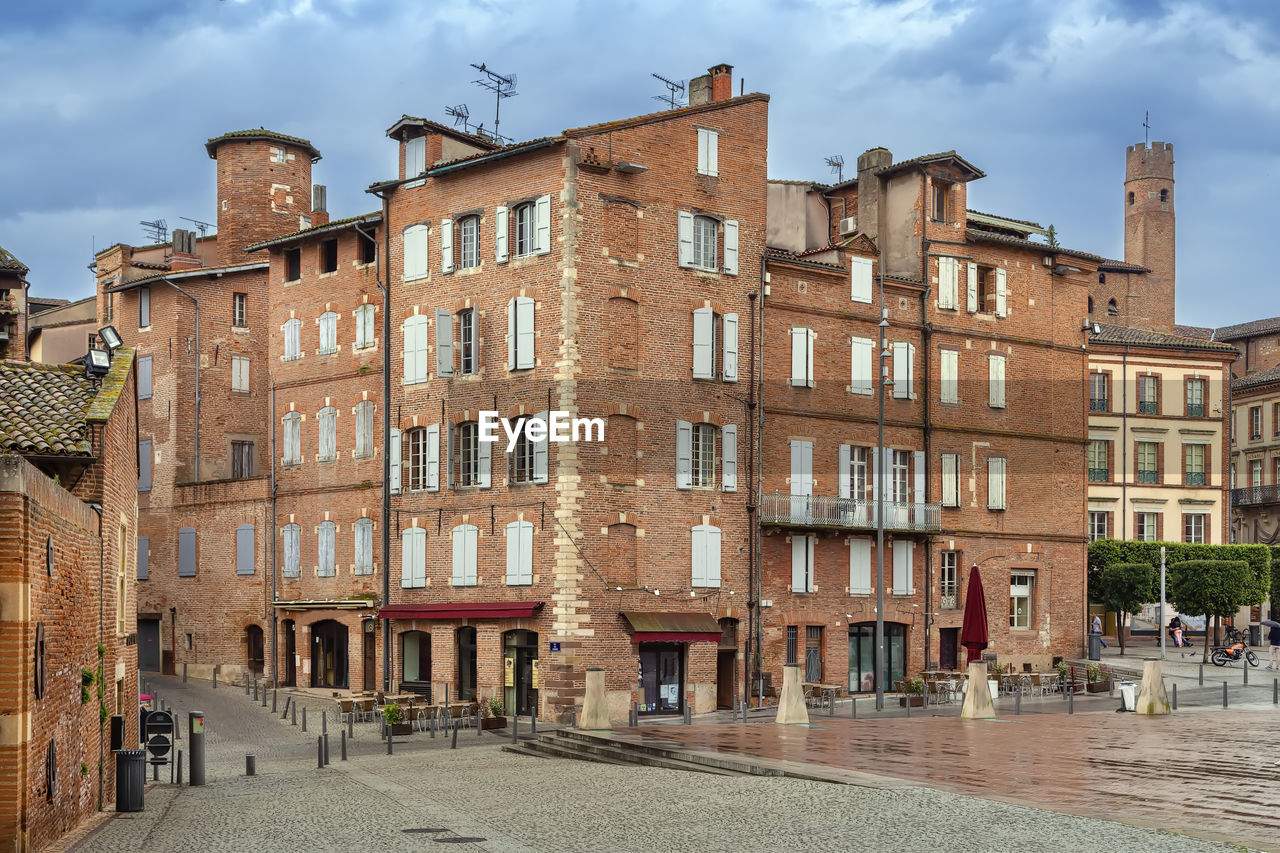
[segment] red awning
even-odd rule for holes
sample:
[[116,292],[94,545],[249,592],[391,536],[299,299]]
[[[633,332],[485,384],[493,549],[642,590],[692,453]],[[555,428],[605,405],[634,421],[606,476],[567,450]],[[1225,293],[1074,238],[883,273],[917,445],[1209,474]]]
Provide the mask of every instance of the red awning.
[[543,602],[452,602],[436,604],[394,604],[383,607],[379,612],[379,618],[402,620],[416,619],[425,620],[481,619],[530,618],[543,606]]
[[691,612],[622,612],[623,616],[633,629],[633,637],[636,642],[720,642],[722,631],[717,621],[710,614]]

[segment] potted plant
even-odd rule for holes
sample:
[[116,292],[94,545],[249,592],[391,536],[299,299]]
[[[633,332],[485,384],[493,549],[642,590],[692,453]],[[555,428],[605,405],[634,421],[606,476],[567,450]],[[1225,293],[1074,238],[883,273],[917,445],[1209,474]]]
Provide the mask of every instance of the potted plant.
[[390,730],[392,736],[398,736],[407,735],[412,732],[412,723],[405,721],[403,712],[397,703],[390,703],[383,707],[384,720],[387,726]]
[[1001,665],[996,661],[990,661],[987,666],[988,674],[988,686],[991,698],[994,702],[999,696],[1000,680],[1003,673]]
[[902,693],[899,697],[899,703],[900,707],[905,707],[909,700],[912,707],[923,707],[924,680],[921,676],[916,676],[908,679],[904,679],[901,683]]
[[1071,669],[1069,664],[1065,660],[1061,660],[1054,666],[1058,677],[1058,683],[1063,686],[1064,691],[1073,688],[1069,680],[1071,676]]
[[1107,691],[1110,687],[1110,681],[1109,674],[1102,666],[1097,663],[1089,663],[1086,668],[1086,690],[1090,693],[1098,693]]
[[482,730],[502,728],[506,727],[505,707],[502,699],[494,695],[480,705],[482,717],[481,724]]

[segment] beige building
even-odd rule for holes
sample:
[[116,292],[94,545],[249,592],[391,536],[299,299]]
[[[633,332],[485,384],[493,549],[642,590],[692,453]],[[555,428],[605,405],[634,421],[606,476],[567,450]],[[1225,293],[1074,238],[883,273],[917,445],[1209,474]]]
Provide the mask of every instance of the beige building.
[[1245,543],[1280,544],[1280,365],[1235,380],[1232,385],[1232,406],[1234,418],[1231,471],[1234,541]]
[[31,361],[53,364],[62,364],[83,357],[89,348],[91,339],[96,337],[97,327],[95,297],[91,296],[84,299],[50,308],[30,315],[28,322],[28,352]]
[[1229,394],[1230,366],[1239,353],[1228,344],[1115,326],[1099,325],[1090,337],[1088,376],[1089,416],[1087,454],[1088,507],[1087,530],[1090,540],[1104,538],[1220,544],[1228,542],[1228,447],[1224,439],[1231,408]]

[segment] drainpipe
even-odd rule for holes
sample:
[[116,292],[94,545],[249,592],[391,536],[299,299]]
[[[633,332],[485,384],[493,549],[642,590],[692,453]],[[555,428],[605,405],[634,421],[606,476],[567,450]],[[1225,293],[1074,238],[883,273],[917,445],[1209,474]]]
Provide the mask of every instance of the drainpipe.
[[1121,380],[1122,402],[1122,432],[1120,446],[1120,465],[1119,476],[1122,489],[1121,512],[1121,540],[1127,539],[1127,517],[1128,511],[1127,494],[1127,362],[1130,346],[1126,343],[1122,359],[1122,375]]
[[166,277],[162,277],[158,280],[167,284],[191,300],[195,306],[195,356],[194,403],[194,477],[196,483],[200,483],[200,433],[199,429],[200,411],[200,304],[198,299]]
[[[752,378],[752,396],[755,400],[753,418],[753,444],[763,448],[764,411],[763,402],[763,348],[765,297],[768,276],[766,259],[762,254],[761,271],[761,288],[759,292],[759,316],[758,331],[753,309]],[[763,707],[763,613],[759,599],[763,592],[762,540],[758,527],[758,516],[752,528],[754,543],[752,551],[754,562],[755,654],[760,658],[757,670],[758,690],[758,707]],[[758,508],[761,499],[763,452],[755,454],[753,470],[751,474],[753,480],[751,498]]]
[[[88,503],[89,508],[98,515],[99,563],[99,645],[105,648],[104,619],[105,570],[103,534],[103,509],[100,503]],[[100,759],[98,769],[98,807],[100,811],[103,806],[103,782],[105,754],[101,716],[100,720],[99,743]],[[101,682],[105,669],[104,659],[99,658],[99,688],[105,690]],[[106,702],[104,697],[99,703]]]
[[275,384],[273,379],[270,385],[269,399],[270,451],[270,525],[269,532],[270,552],[269,567],[271,574],[270,597],[271,649],[272,666],[271,670],[273,689],[279,689],[278,666],[278,613],[275,606],[277,594],[275,538],[276,528],[277,488],[275,465],[276,452],[275,437]]
[[[927,218],[922,216],[921,243],[921,280],[924,288],[920,296],[922,331],[923,406],[922,425],[925,472],[924,476],[925,492],[923,499],[917,495],[917,501],[927,505],[931,486],[932,438],[931,407],[931,348],[932,328],[928,318],[928,297],[931,291],[928,274],[928,253],[931,242],[927,237]],[[932,616],[932,559],[933,537],[925,534],[925,588],[924,631],[924,663],[927,668],[930,661]],[[925,175],[922,169],[922,200],[927,200]]]
[[[758,526],[757,510],[759,505],[757,492],[756,469],[758,455],[757,444],[756,413],[757,406],[756,361],[757,299],[763,294],[763,289],[748,294],[750,306],[751,364],[748,376],[750,382],[747,419],[749,458],[747,492],[747,504],[749,543],[748,551],[749,567],[748,648],[753,651],[747,658],[744,675],[744,704],[749,705],[752,664],[756,655],[760,653],[759,642],[760,613],[757,598],[759,588],[756,583]],[[767,262],[762,254],[761,265],[761,289],[766,277]]]

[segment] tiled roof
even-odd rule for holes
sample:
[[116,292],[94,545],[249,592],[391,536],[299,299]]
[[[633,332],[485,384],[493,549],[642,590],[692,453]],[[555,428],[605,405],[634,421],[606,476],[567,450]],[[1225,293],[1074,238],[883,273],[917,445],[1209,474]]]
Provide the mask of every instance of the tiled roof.
[[223,142],[228,141],[268,140],[281,142],[302,148],[307,151],[313,162],[321,159],[320,153],[309,140],[283,134],[262,128],[228,132],[208,140],[206,144],[207,152],[211,158],[215,158],[218,145]]
[[405,114],[386,131],[386,135],[390,136],[407,123],[424,128],[423,129],[450,136],[490,149],[502,147],[500,143],[482,135],[457,130],[457,128],[448,126],[425,118],[412,116]]
[[1106,344],[1129,344],[1167,348],[1202,350],[1223,353],[1236,353],[1235,348],[1225,344],[1194,338],[1155,332],[1127,327],[1110,325],[1100,325],[1100,332],[1090,337],[1091,343]]
[[1218,328],[1215,333],[1215,339],[1220,340],[1230,340],[1280,331],[1280,317],[1274,317]]
[[1182,336],[1192,338],[1208,341],[1214,340],[1214,329],[1210,327],[1201,327],[1177,324],[1175,327],[1175,333]]
[[913,166],[949,160],[954,160],[967,169],[977,178],[985,177],[985,172],[970,163],[953,150],[918,156],[886,166],[877,171],[877,175],[887,175]]
[[563,141],[563,137],[545,137],[518,143],[491,151],[486,151],[429,166],[424,173],[402,179],[387,180],[372,184],[365,190],[372,193],[396,187],[420,179],[424,176],[435,176],[456,170],[498,160],[547,147],[553,144]]
[[187,279],[204,275],[231,273],[259,269],[267,270],[269,263],[265,260],[243,264],[218,267],[198,268],[176,272],[169,272],[132,279],[115,286],[106,289],[107,294],[125,291],[163,279]]
[[332,231],[342,230],[354,223],[364,220],[381,221],[381,212],[374,212],[333,221],[320,225],[313,226],[282,236],[250,245],[245,248],[245,252],[251,252]]
[[130,261],[130,266],[141,269],[148,269],[160,271],[165,271],[171,269],[171,263],[161,263],[145,261]]
[[832,247],[802,253],[798,253],[776,248],[766,248],[766,257],[777,260],[803,264],[828,269],[842,271],[844,267],[838,264],[832,264],[814,260],[805,256],[823,252],[832,251]]
[[966,232],[966,238],[972,241],[998,243],[1015,247],[1030,249],[1048,254],[1057,254],[1089,260],[1097,263],[1101,269],[1129,268],[1135,271],[1146,271],[1144,268],[1109,259],[1087,252],[1065,248],[1060,246],[1050,246],[1046,243],[1038,242],[980,229],[968,228]]
[[1232,390],[1240,390],[1276,382],[1280,382],[1280,365],[1270,369],[1247,375],[1232,382]]
[[562,136],[571,138],[598,134],[614,130],[629,128],[651,123],[694,115],[744,103],[759,101],[769,102],[769,95],[761,93],[751,93],[736,97],[642,115],[633,117],[570,129],[563,131]]
[[4,361],[0,363],[0,450],[33,455],[91,456],[92,451],[86,414],[98,392],[98,383],[85,376],[84,367]]
[[2,247],[0,247],[0,270],[12,270],[24,275],[30,269],[23,264],[13,255]]
[[1026,220],[1022,220],[1002,215],[984,212],[971,209],[967,209],[966,213],[1004,220],[1010,222],[1028,226],[1038,229],[1044,228],[1041,224],[1037,222]]

